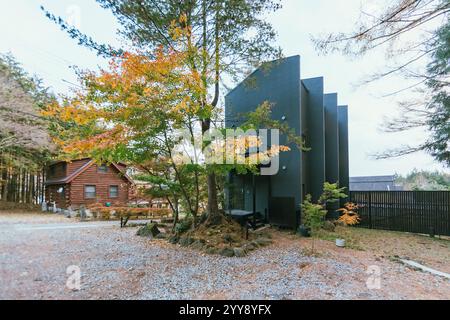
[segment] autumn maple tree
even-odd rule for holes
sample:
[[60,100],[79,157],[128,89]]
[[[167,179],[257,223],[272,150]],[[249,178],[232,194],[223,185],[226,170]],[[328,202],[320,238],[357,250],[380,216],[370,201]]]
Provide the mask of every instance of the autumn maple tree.
[[[210,195],[210,183],[205,191],[204,186],[212,174],[227,172],[234,167],[243,170],[256,170],[259,162],[268,160],[282,151],[288,151],[289,147],[273,145],[268,149],[255,155],[246,156],[247,149],[257,147],[262,143],[257,136],[234,136],[230,139],[220,138],[213,141],[198,141],[198,133],[207,134],[210,130],[204,130],[203,119],[214,117],[215,108],[205,103],[206,86],[199,71],[190,67],[193,62],[202,58],[201,52],[192,45],[190,28],[183,25],[186,17],[182,15],[178,24],[174,21],[172,35],[178,42],[178,50],[160,47],[150,56],[138,52],[132,53],[125,53],[112,59],[107,70],[96,72],[85,72],[80,74],[81,89],[77,89],[71,97],[66,97],[63,101],[50,104],[45,110],[44,115],[65,122],[74,122],[73,126],[61,129],[54,138],[67,158],[91,157],[100,161],[127,161],[145,173],[139,178],[151,182],[156,188],[152,191],[167,198],[177,218],[179,202],[184,209],[196,219],[202,205],[204,197]],[[244,123],[242,130],[253,129],[262,123],[277,127],[277,123],[268,119],[270,112],[270,104],[264,103],[248,116],[248,121]],[[225,163],[225,149],[237,151],[233,157],[233,163]],[[186,139],[189,145],[201,147],[181,152],[180,145]],[[289,136],[289,129],[280,124],[279,128]],[[206,159],[202,163],[199,152],[206,154]],[[212,210],[207,206],[209,214]]]
[[[224,78],[238,80],[250,70],[265,61],[279,57],[281,50],[274,45],[276,34],[272,27],[265,19],[266,13],[278,10],[281,6],[279,0],[238,0],[234,1],[220,0],[198,0],[190,1],[168,0],[144,0],[140,1],[120,0],[97,0],[101,7],[112,12],[122,27],[119,33],[128,43],[142,51],[144,56],[154,57],[155,48],[164,48],[164,54],[176,55],[186,49],[185,43],[180,43],[173,33],[174,24],[190,30],[185,39],[189,42],[190,51],[184,65],[191,75],[199,76],[201,92],[195,99],[197,110],[197,118],[200,122],[200,130],[204,133],[214,126],[220,115],[220,100],[224,87]],[[48,18],[56,23],[80,44],[89,48],[106,57],[123,53],[122,48],[114,48],[107,44],[101,44],[51,13],[42,8]],[[211,220],[218,220],[219,214],[216,173],[211,167],[207,167],[207,176],[208,212]]]

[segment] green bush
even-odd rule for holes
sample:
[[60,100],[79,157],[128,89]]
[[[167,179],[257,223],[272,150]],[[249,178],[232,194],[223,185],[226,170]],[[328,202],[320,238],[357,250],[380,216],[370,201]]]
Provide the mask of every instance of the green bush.
[[332,184],[332,183],[325,182],[323,186],[323,190],[324,190],[318,201],[318,203],[324,206],[325,206],[329,203],[333,203],[339,201],[339,199],[343,198],[347,198],[347,195],[343,192],[345,191],[345,187],[339,188],[339,185],[336,183]]
[[332,183],[325,182],[323,186],[323,192],[316,203],[313,203],[311,195],[307,194],[302,205],[301,203],[303,225],[310,228],[314,232],[318,230],[324,226],[325,221],[325,217],[327,213],[326,207],[328,203],[331,203],[339,201],[339,199],[348,197],[344,192],[345,188],[339,188],[337,183],[332,184]]
[[303,224],[308,227],[313,231],[320,229],[324,223],[324,219],[327,213],[327,210],[323,208],[322,204],[316,204],[312,203],[311,195],[306,195],[305,199],[301,206],[302,208]]
[[191,218],[185,218],[187,219],[180,220],[175,226],[174,230],[176,234],[181,234],[187,231],[192,227],[193,221]]

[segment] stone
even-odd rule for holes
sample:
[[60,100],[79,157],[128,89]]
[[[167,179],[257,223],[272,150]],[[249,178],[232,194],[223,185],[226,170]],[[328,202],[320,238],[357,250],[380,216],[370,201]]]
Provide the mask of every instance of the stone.
[[176,244],[178,243],[180,239],[178,235],[174,235],[170,237],[169,237],[168,241],[170,241],[168,242],[172,244]]
[[258,246],[264,246],[268,245],[272,243],[272,240],[265,238],[262,237],[255,240],[255,241]]
[[323,226],[321,227],[325,230],[328,231],[333,232],[335,231],[335,227],[336,227],[334,223],[331,221],[327,221],[329,220],[325,221]]
[[155,238],[160,239],[167,239],[168,237],[169,236],[165,233],[160,232],[162,233],[157,234]]
[[223,248],[223,249],[219,251],[219,254],[226,257],[233,257],[235,254],[234,250],[230,248]]
[[249,251],[255,250],[257,247],[254,243],[250,242],[251,243],[248,243],[243,246],[244,250],[248,252]]
[[258,248],[260,246],[258,242],[255,240],[252,241],[248,244],[252,244],[251,245],[255,247],[253,248]]
[[246,253],[245,249],[241,248],[237,248],[239,247],[233,249],[234,253],[235,256],[238,257],[243,257],[247,254]]
[[136,234],[139,236],[147,237],[151,237],[152,238],[160,234],[160,232],[156,223],[149,223],[139,229],[138,230]]
[[225,234],[223,237],[224,241],[225,241],[229,243],[235,242],[234,241],[233,237],[229,234]]
[[181,246],[186,247],[190,246],[195,240],[195,239],[188,237],[182,237],[181,239],[180,237],[179,243]]
[[202,250],[206,243],[206,241],[202,239],[197,239],[199,240],[195,240],[191,245],[192,248],[198,250]]
[[[86,208],[83,218],[85,217],[89,218],[93,218],[93,212],[91,210],[87,209]],[[81,210],[80,211],[81,213]]]
[[217,254],[217,250],[218,252],[217,248],[211,246],[206,248],[206,253],[209,254]]

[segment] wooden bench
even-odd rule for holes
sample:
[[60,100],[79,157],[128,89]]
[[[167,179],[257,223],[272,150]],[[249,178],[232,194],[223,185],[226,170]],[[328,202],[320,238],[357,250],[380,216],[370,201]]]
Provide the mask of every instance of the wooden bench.
[[120,224],[121,228],[126,225],[130,218],[142,218],[155,220],[157,219],[170,218],[172,214],[170,209],[166,208],[140,208],[122,207],[114,206],[108,207],[96,205],[92,205],[89,209],[94,213],[97,213],[101,219],[105,219],[106,216],[108,216],[108,220],[114,211],[116,218],[120,218]]
[[[141,219],[143,218],[152,220],[156,220],[165,218],[169,218],[171,216],[170,212],[167,208],[167,212],[152,212],[152,210],[151,210],[147,212],[143,211],[127,212],[120,214],[119,213],[120,219],[120,224],[121,228],[125,226],[131,217],[132,218]],[[153,208],[148,208],[151,209]]]

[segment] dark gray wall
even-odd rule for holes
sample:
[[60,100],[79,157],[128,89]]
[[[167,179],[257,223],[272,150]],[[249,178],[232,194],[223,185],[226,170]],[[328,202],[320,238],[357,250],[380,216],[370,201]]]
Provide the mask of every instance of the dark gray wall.
[[307,90],[308,96],[306,108],[307,110],[307,125],[304,131],[305,138],[307,147],[311,148],[311,150],[307,152],[307,170],[309,185],[308,192],[312,195],[314,202],[318,199],[323,190],[323,184],[325,180],[325,139],[324,106],[324,81],[323,77],[302,80],[303,84]]
[[325,120],[325,153],[326,161],[325,166],[326,170],[325,173],[326,181],[331,183],[335,183],[339,181],[339,146],[338,123],[337,95],[335,92],[330,94],[324,94]]
[[[302,138],[306,141],[306,136],[308,132],[309,124],[308,120],[309,118],[309,110],[308,106],[309,94],[306,88],[302,82],[301,83],[301,134]],[[303,151],[301,154],[301,160],[302,168],[301,166],[302,176],[302,193],[301,202],[303,202],[305,194],[311,194],[310,183],[310,161],[311,155],[310,157],[310,152]]]
[[[316,201],[323,192],[323,184],[326,180],[331,183],[340,182],[341,186],[348,187],[348,112],[345,106],[338,107],[337,94],[333,93],[324,95],[324,81],[323,77],[300,80],[300,56],[295,56],[265,64],[253,73],[225,97],[225,124],[227,128],[240,126],[245,120],[245,113],[253,111],[262,103],[267,101],[273,104],[272,113],[272,118],[282,122],[283,115],[290,127],[294,129],[295,133],[304,137],[306,144],[311,150],[304,153],[291,144],[291,151],[280,153],[280,166],[278,174],[268,177],[256,176],[256,210],[263,215],[268,208],[270,196],[275,197],[290,197],[294,198],[298,210],[305,194],[310,193]],[[233,175],[234,180],[240,179],[241,185],[244,190],[241,208],[233,208],[238,209],[253,210],[252,187],[252,175],[242,176]],[[286,139],[282,135],[280,143],[286,145]]]
[[341,187],[345,187],[347,193],[349,190],[349,153],[348,130],[348,106],[339,106],[338,109],[339,134],[339,183]]
[[[240,114],[252,111],[265,100],[275,104],[272,109],[272,118],[280,121],[284,115],[289,126],[294,129],[297,135],[301,135],[300,90],[300,56],[294,56],[266,64],[258,69],[243,82],[230,92],[225,98],[225,106],[226,126],[230,127],[233,125],[239,126],[239,122],[243,120]],[[294,197],[296,204],[300,205],[302,192],[301,159],[301,153],[295,146],[291,145],[291,152],[282,152],[280,156],[280,169],[278,174],[271,177],[272,189],[272,196],[277,197]],[[286,145],[286,138],[281,136],[280,143]],[[286,170],[281,169],[285,166]]]

